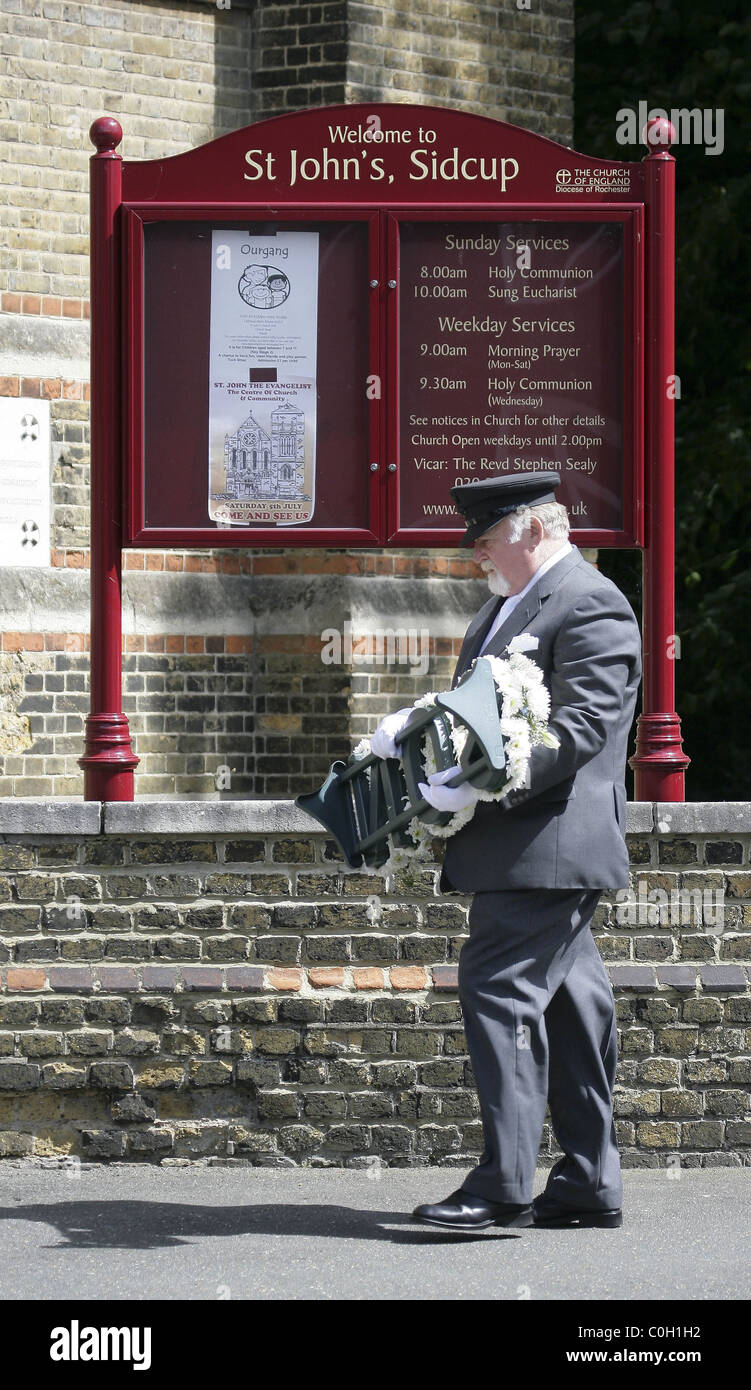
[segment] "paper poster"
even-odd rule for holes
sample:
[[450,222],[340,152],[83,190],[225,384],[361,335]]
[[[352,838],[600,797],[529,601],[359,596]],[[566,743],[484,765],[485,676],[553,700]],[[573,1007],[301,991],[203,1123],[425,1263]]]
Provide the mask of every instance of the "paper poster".
[[231,230],[212,231],[209,423],[209,517],[221,525],[293,525],[311,521],[315,505],[316,391],[318,232],[260,234]]

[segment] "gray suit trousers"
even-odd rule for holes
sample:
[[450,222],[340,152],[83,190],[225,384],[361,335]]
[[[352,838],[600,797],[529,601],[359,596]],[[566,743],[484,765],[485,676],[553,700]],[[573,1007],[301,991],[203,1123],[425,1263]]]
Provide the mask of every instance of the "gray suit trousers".
[[617,1057],[617,1032],[612,988],[589,927],[602,890],[566,889],[519,889],[475,893],[469,912],[469,934],[459,956],[458,983],[467,1041],[481,1109],[484,1149],[478,1164],[465,1178],[462,1189],[497,1202],[530,1203],[547,1101],[555,1135],[564,1156],[549,1172],[545,1193],[563,1204],[588,1209],[621,1207],[621,1170],[612,1112],[612,1097]]

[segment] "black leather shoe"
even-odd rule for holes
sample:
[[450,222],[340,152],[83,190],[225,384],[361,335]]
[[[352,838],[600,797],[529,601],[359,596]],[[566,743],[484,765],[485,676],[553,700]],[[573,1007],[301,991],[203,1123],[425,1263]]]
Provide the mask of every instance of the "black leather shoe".
[[532,1205],[535,1226],[553,1228],[580,1227],[614,1228],[622,1226],[622,1209],[576,1209],[560,1203],[543,1193],[534,1199]]
[[459,1188],[443,1201],[435,1204],[423,1204],[416,1207],[412,1214],[412,1219],[421,1223],[457,1230],[476,1230],[492,1226],[525,1227],[533,1225],[533,1210],[530,1204],[517,1204],[497,1203]]

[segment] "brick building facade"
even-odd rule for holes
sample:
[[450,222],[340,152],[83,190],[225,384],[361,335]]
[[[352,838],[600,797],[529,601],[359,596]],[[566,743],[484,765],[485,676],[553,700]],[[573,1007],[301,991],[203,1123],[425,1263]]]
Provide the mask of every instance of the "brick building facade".
[[[81,795],[83,727],[88,705],[88,197],[89,125],[100,114],[116,115],[124,129],[123,158],[144,159],[175,155],[264,116],[340,101],[426,102],[499,117],[570,144],[573,106],[573,0],[543,0],[528,12],[509,0],[487,7],[461,0],[334,0],[325,4],[106,0],[96,5],[59,0],[0,0],[3,40],[0,145],[4,255],[0,281],[0,395],[49,401],[51,413],[51,565],[0,569],[0,796]],[[470,561],[448,552],[266,550],[124,552],[124,703],[138,757],[136,796],[280,796],[317,785],[334,757],[343,756],[386,710],[446,681],[466,620],[486,591]],[[356,639],[382,626],[425,631],[426,662],[321,663],[321,631],[349,626]]]

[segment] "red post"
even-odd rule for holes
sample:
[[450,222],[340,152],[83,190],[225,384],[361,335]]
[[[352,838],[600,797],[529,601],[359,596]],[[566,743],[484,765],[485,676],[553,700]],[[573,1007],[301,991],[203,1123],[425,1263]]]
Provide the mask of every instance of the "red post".
[[114,118],[101,117],[92,124],[89,135],[98,152],[90,160],[91,415],[91,643],[90,712],[87,718],[85,751],[78,764],[84,769],[84,800],[133,801],[133,770],[139,761],[131,748],[128,721],[122,710],[121,611],[121,512],[119,240],[117,216],[121,198],[121,157],[115,150],[123,136],[121,126]]
[[654,118],[647,123],[645,139],[651,150],[645,158],[646,241],[645,254],[647,335],[646,342],[646,394],[645,545],[643,559],[643,624],[644,668],[641,713],[637,722],[636,753],[628,760],[635,773],[635,800],[677,802],[685,800],[685,770],[691,759],[683,752],[679,716],[674,712],[676,648],[674,586],[674,519],[675,515],[674,442],[675,160],[668,150],[677,133],[668,119]]

